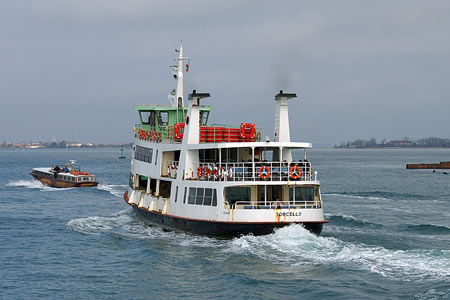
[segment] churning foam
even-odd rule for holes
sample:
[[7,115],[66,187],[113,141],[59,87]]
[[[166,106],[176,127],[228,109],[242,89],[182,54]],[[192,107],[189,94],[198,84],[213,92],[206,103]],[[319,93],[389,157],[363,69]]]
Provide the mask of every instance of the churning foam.
[[294,272],[319,265],[332,265],[365,270],[376,273],[393,280],[414,281],[433,280],[438,278],[450,281],[450,250],[429,250],[423,249],[401,250],[392,250],[379,246],[374,246],[347,242],[331,237],[316,236],[299,225],[293,225],[278,229],[275,233],[262,236],[253,236],[249,235],[231,240],[220,240],[199,236],[192,236],[188,234],[164,231],[160,228],[148,226],[138,219],[130,207],[118,213],[105,217],[95,216],[71,220],[66,226],[74,231],[89,235],[110,234],[118,238],[161,240],[185,247],[198,247],[213,248],[226,254],[239,255],[246,255],[251,254],[268,261],[285,266],[284,270]]
[[240,253],[248,252],[261,258],[280,263],[285,263],[294,270],[298,267],[318,264],[349,265],[376,273],[390,279],[399,279],[409,281],[413,281],[439,278],[448,280],[450,275],[450,250],[427,250],[423,249],[403,250],[391,250],[378,246],[370,246],[363,244],[348,243],[332,237],[322,237],[312,234],[299,225],[292,225],[278,230],[273,234],[258,237],[246,236],[233,240],[231,249]]
[[112,215],[104,217],[98,216],[94,216],[74,219],[68,222],[67,228],[80,233],[88,235],[99,235],[103,233],[109,234],[118,238],[133,239],[150,239],[165,240],[168,242],[187,247],[205,247],[209,248],[224,247],[223,241],[201,236],[193,236],[188,234],[162,230],[159,226],[149,226],[142,222],[135,214],[132,208],[128,208]]

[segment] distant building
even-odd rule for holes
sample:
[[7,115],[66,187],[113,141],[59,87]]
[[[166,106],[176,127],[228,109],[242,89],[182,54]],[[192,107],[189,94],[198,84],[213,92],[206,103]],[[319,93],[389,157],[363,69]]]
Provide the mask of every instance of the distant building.
[[398,147],[411,147],[412,145],[412,141],[404,140],[400,140],[396,141],[391,141],[391,146]]
[[72,142],[74,143],[70,143],[66,144],[66,147],[81,147],[82,145],[82,143],[80,143]]
[[32,142],[26,145],[24,145],[24,148],[31,149],[45,148],[44,147],[40,142]]

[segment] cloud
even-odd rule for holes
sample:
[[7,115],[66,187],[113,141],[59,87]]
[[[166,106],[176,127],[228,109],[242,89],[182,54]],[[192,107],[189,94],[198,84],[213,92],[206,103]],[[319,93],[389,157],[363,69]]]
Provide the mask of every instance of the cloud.
[[[447,99],[450,91],[446,80],[450,74],[450,4],[446,1],[314,1],[261,2],[257,1],[195,1],[85,0],[0,1],[0,64],[0,100],[4,106],[0,115],[0,134],[8,139],[30,139],[29,135],[45,139],[50,133],[18,124],[14,135],[5,129],[15,122],[23,107],[37,109],[39,113],[34,122],[63,113],[68,106],[98,130],[77,129],[72,131],[62,127],[61,131],[81,138],[84,134],[93,140],[111,136],[111,131],[120,132],[115,141],[120,142],[131,138],[125,124],[133,124],[136,119],[123,120],[123,113],[137,103],[167,103],[167,94],[173,86],[169,67],[180,40],[184,39],[185,55],[192,57],[190,71],[186,77],[186,92],[194,88],[212,93],[211,103],[220,110],[211,119],[237,125],[246,118],[252,120],[269,132],[273,126],[273,96],[280,89],[298,93],[301,100],[292,103],[291,113],[296,116],[290,119],[293,127],[301,129],[291,132],[298,137],[317,139],[323,143],[338,143],[341,135],[359,137],[368,132],[396,132],[392,122],[379,123],[379,118],[390,118],[395,115],[409,124],[408,115],[418,115],[425,105],[441,111],[450,110]],[[440,121],[439,125],[426,125],[431,135],[445,135],[448,121]],[[107,120],[120,120],[109,124],[108,132],[101,127]],[[410,125],[411,132],[423,130],[424,126]]]

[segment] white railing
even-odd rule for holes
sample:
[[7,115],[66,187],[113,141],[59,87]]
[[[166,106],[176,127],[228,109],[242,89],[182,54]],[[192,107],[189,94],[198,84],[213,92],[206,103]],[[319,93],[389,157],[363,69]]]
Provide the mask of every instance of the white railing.
[[179,162],[180,161],[167,161],[166,164],[166,168],[167,176],[171,178],[176,178],[178,170]]
[[266,201],[238,201],[231,203],[225,200],[225,205],[226,205],[233,209],[273,209],[271,210],[280,209],[318,209],[322,207],[321,202],[319,201],[280,201],[276,202]]
[[200,163],[194,166],[197,168],[192,172],[192,179],[204,181],[317,181],[317,172],[313,172],[310,162],[301,161],[299,162],[263,162],[221,163]]

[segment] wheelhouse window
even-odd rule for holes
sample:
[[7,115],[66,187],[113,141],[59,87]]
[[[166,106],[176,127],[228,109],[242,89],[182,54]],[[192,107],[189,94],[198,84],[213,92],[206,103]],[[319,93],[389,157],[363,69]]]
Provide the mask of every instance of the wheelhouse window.
[[207,124],[209,113],[209,111],[204,111],[200,112],[200,125],[204,126],[208,125]]
[[166,111],[160,111],[162,112],[158,112],[158,126],[168,126],[169,122],[169,113]]
[[155,127],[156,123],[156,117],[155,119],[156,113],[155,111],[141,111],[140,114],[140,116],[142,124],[152,126],[150,127]]

